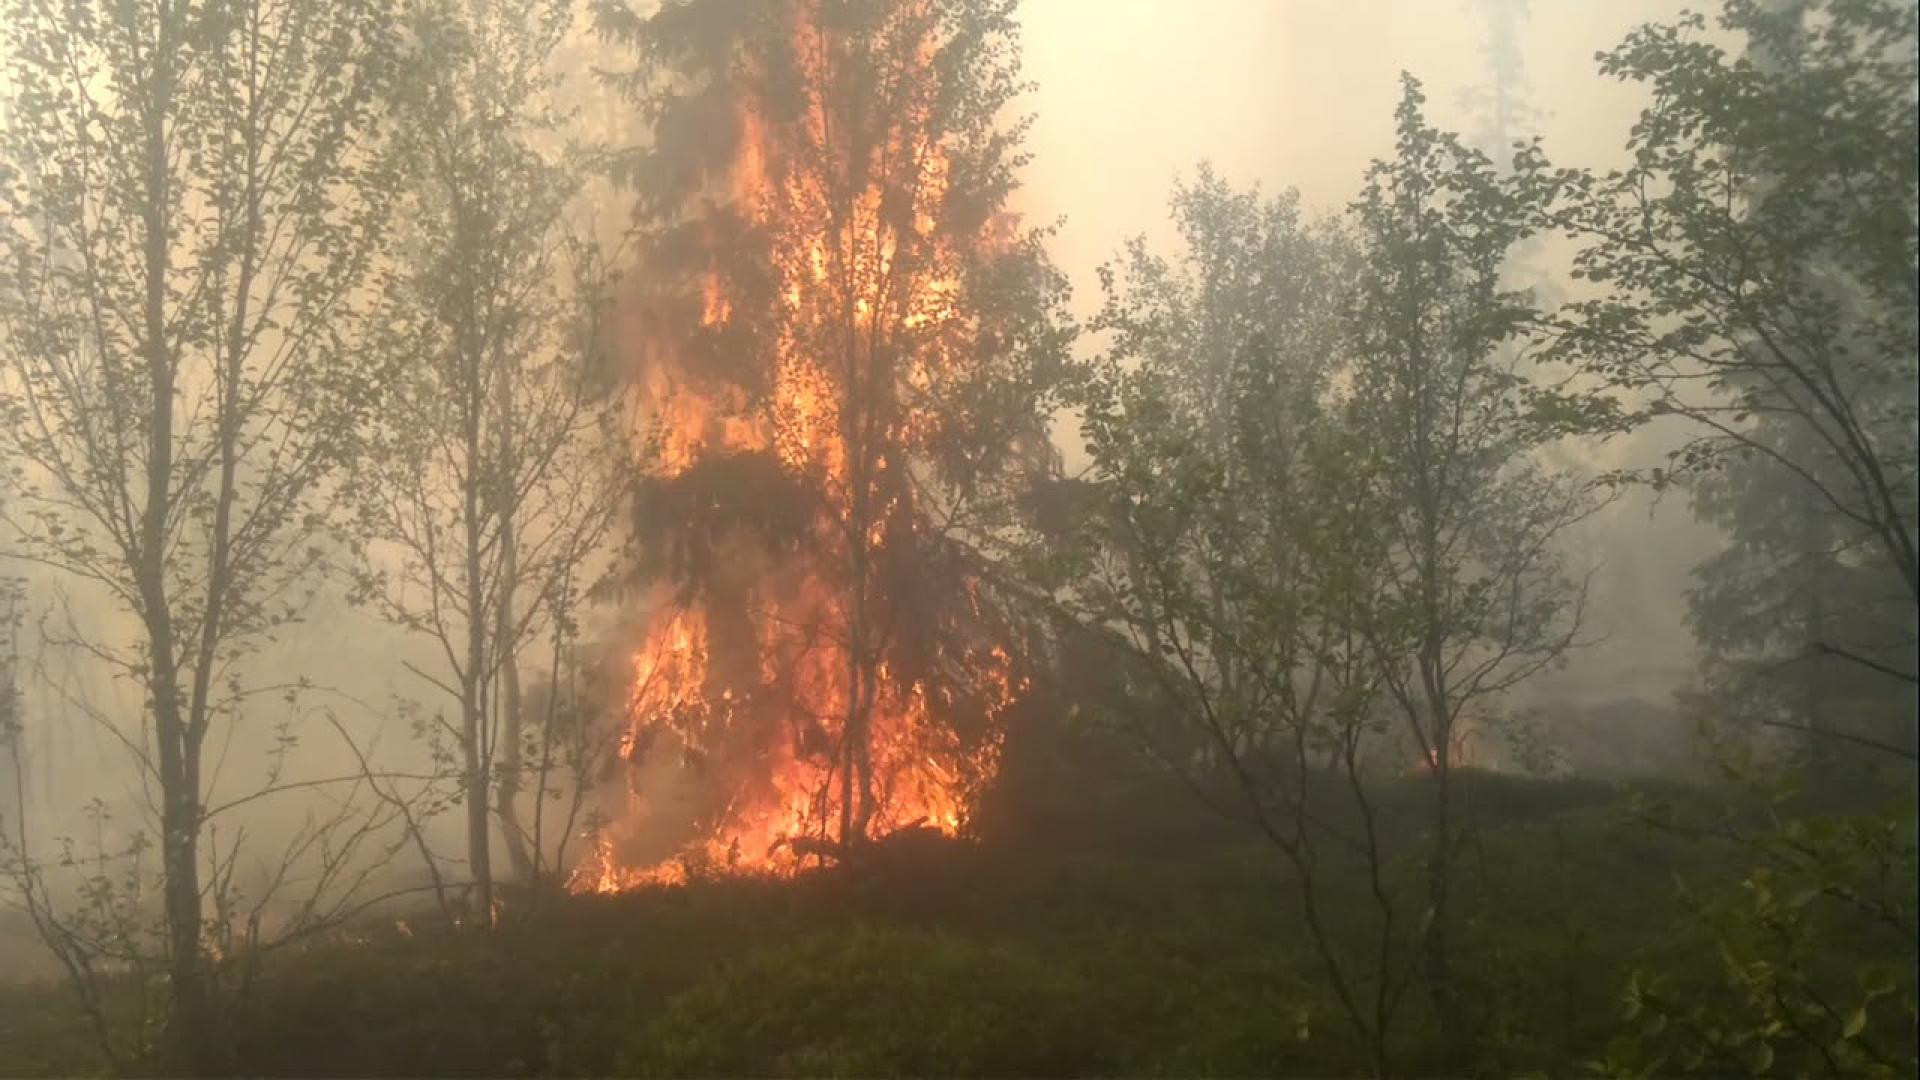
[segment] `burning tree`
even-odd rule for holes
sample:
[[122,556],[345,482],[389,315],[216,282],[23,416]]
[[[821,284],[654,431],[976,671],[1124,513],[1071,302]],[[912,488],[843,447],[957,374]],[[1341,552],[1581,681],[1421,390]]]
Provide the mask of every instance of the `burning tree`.
[[[956,833],[998,761],[1001,719],[1020,682],[1016,624],[988,581],[993,549],[1012,538],[1022,479],[1054,465],[1046,424],[1070,334],[1058,312],[1066,287],[1043,253],[1044,230],[1023,229],[1006,207],[1023,160],[1020,125],[1001,120],[1021,86],[1011,0],[755,0],[669,4],[643,18],[612,4],[599,10],[602,33],[632,49],[637,64],[618,78],[652,127],[652,140],[620,163],[637,193],[642,270],[620,325],[645,475],[639,486],[640,572],[653,604],[635,650],[623,758],[659,781],[683,780],[681,854],[728,865],[778,869],[914,826]],[[671,850],[644,851],[640,822],[667,817],[659,784],[634,789],[624,851],[608,837],[580,882],[606,889],[682,869],[638,869]]]

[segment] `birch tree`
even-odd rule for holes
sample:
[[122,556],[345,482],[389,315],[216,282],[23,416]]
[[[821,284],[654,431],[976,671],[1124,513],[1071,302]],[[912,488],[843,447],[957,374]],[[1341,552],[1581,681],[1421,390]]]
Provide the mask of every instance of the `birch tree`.
[[1566,435],[1612,422],[1606,400],[1568,396],[1533,379],[1525,335],[1537,317],[1528,293],[1505,288],[1501,277],[1507,254],[1530,228],[1524,188],[1496,177],[1488,158],[1425,122],[1420,85],[1408,76],[1396,115],[1396,154],[1374,165],[1352,210],[1364,266],[1352,317],[1354,360],[1349,422],[1367,453],[1361,476],[1371,520],[1386,545],[1378,569],[1378,601],[1365,630],[1380,675],[1434,781],[1425,927],[1426,976],[1442,1026],[1458,1053],[1465,1029],[1448,950],[1453,852],[1459,842],[1451,780],[1466,722],[1496,705],[1500,695],[1556,664],[1576,645],[1586,586],[1565,567],[1563,541],[1597,507],[1592,486],[1546,468],[1537,451]]
[[170,0],[49,5],[22,0],[4,8],[6,128],[0,148],[0,252],[7,276],[0,286],[0,439],[12,492],[3,509],[14,554],[91,584],[136,621],[132,638],[85,642],[97,659],[144,691],[144,716],[124,731],[125,744],[158,794],[171,993],[169,1040],[179,1065],[199,1072],[214,1066],[217,1022],[204,964],[200,834],[207,819],[205,749],[247,700],[246,655],[297,616],[313,585],[337,467],[354,451],[378,381],[377,366],[352,342],[357,289],[365,280],[387,199],[366,140],[377,128],[382,83],[392,58],[380,5],[347,0],[278,5],[255,0]]
[[[1161,759],[1272,845],[1293,873],[1307,936],[1342,1012],[1363,1043],[1373,1075],[1391,1073],[1393,1033],[1415,975],[1417,932],[1375,826],[1375,795],[1387,693],[1364,634],[1376,601],[1374,573],[1385,553],[1374,532],[1364,449],[1348,429],[1341,385],[1351,374],[1345,319],[1359,270],[1352,236],[1336,222],[1308,222],[1292,193],[1273,199],[1234,190],[1204,167],[1195,183],[1175,190],[1172,214],[1185,250],[1168,259],[1137,240],[1101,272],[1105,302],[1094,329],[1110,332],[1108,349],[1086,366],[1077,388],[1091,462],[1086,480],[1061,485],[1079,511],[1079,527],[1051,558],[1065,609],[1093,638],[1110,644],[1125,691],[1119,719]],[[1368,902],[1339,911],[1332,884],[1352,871],[1369,881]]]
[[402,102],[398,161],[406,172],[395,269],[383,279],[381,348],[399,370],[359,487],[374,566],[367,593],[383,616],[432,642],[437,664],[412,670],[452,707],[454,720],[437,719],[433,731],[451,747],[464,791],[468,865],[476,918],[491,918],[495,877],[491,859],[496,818],[515,876],[532,879],[539,854],[518,813],[523,745],[531,734],[522,687],[523,653],[572,617],[590,577],[589,563],[618,503],[611,485],[607,398],[592,379],[593,311],[606,286],[591,238],[576,233],[584,164],[564,145],[569,117],[559,106],[552,60],[572,21],[573,5],[563,0],[451,0],[420,4],[410,22],[424,61]]

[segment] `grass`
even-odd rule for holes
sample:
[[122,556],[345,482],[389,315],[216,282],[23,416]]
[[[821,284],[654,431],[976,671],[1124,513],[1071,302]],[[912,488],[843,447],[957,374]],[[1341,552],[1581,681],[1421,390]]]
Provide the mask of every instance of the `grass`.
[[[1367,1059],[1337,1006],[1303,926],[1297,891],[1270,848],[1211,819],[1170,810],[1153,836],[1067,844],[1008,833],[978,845],[948,844],[889,877],[821,873],[793,881],[721,880],[615,897],[556,898],[491,935],[378,924],[276,959],[233,1020],[238,1067],[245,1073],[294,1076],[447,1075],[1348,1075]],[[1460,855],[1455,952],[1483,1044],[1473,1068],[1490,1074],[1567,1073],[1570,1063],[1598,1056],[1619,1026],[1619,994],[1635,964],[1680,955],[1686,929],[1673,897],[1672,874],[1729,882],[1738,866],[1695,844],[1630,823],[1595,786],[1468,774],[1462,783],[1472,836]],[[0,1000],[0,1071],[22,1075],[97,1071],[83,1028],[57,994],[11,992]],[[1395,1050],[1403,1070],[1431,1073],[1440,1059],[1423,997],[1412,993]],[[1327,909],[1349,915],[1368,911],[1362,879],[1342,872],[1328,884]],[[1414,792],[1382,793],[1394,829],[1411,834],[1419,803]],[[1394,870],[1401,885],[1415,885],[1417,867],[1406,858]]]

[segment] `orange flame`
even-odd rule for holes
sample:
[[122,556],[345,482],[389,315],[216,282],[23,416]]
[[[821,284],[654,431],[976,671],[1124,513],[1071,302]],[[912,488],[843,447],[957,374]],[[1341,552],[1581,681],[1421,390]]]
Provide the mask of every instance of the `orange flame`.
[[[685,881],[694,872],[791,872],[819,851],[848,812],[843,744],[858,695],[865,699],[871,799],[864,832],[873,838],[916,825],[954,836],[965,829],[982,785],[998,771],[1005,709],[1024,689],[1008,653],[996,646],[961,647],[942,659],[943,682],[898,674],[886,660],[869,660],[872,687],[852,659],[848,589],[828,565],[767,555],[744,544],[721,555],[748,626],[725,626],[707,598],[662,600],[634,652],[619,757],[629,764],[624,802],[571,879],[575,891],[610,892]],[[960,309],[960,256],[939,215],[950,183],[947,149],[930,132],[934,107],[931,28],[914,51],[919,91],[898,102],[878,157],[893,164],[850,192],[835,186],[848,175],[816,164],[848,139],[831,125],[822,71],[805,70],[806,108],[780,126],[765,119],[744,92],[738,107],[739,140],[728,175],[709,191],[770,239],[769,388],[761,398],[726,380],[694,375],[682,344],[654,324],[635,321],[637,444],[656,477],[672,480],[724,455],[764,454],[825,497],[811,527],[817,548],[883,551],[918,530],[910,503],[911,447],[932,425],[916,395],[932,384],[972,326]],[[698,279],[697,333],[720,341],[748,305],[716,263]],[[847,411],[852,384],[877,371],[883,355],[901,392],[878,431],[856,431]],[[662,780],[705,789],[688,834],[673,838],[672,851],[634,851],[634,840],[674,815],[657,788]],[[804,69],[825,54],[825,32],[797,12],[793,53]],[[947,719],[958,705],[945,680],[965,685],[987,727],[963,737]],[[876,477],[893,478],[890,494],[855,505],[854,490]],[[1005,221],[996,218],[973,243],[1006,244]]]

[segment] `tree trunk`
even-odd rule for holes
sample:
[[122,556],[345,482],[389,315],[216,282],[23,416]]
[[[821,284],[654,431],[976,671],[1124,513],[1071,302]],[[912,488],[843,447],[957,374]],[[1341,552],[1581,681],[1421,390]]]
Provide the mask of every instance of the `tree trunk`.
[[[1428,925],[1424,940],[1425,974],[1447,1063],[1456,1069],[1464,1065],[1463,1034],[1450,962],[1450,886],[1453,843],[1450,788],[1455,710],[1445,662],[1444,612],[1440,599],[1443,576],[1439,551],[1440,515],[1437,488],[1428,467],[1422,470],[1420,499],[1425,509],[1422,522],[1422,605],[1425,624],[1419,664],[1429,718],[1431,767],[1435,783],[1432,845],[1428,859]],[[1419,411],[1423,452],[1428,448],[1428,409]],[[1423,464],[1431,461],[1431,454],[1422,452]]]
[[1425,974],[1448,1067],[1463,1068],[1467,1057],[1457,991],[1452,976],[1450,950],[1450,890],[1454,844],[1451,817],[1451,771],[1455,715],[1443,659],[1443,638],[1437,631],[1437,606],[1430,606],[1429,629],[1423,648],[1421,666],[1431,724],[1431,766],[1434,779],[1433,832],[1427,867],[1429,920],[1423,943]]
[[871,467],[868,461],[870,440],[862,438],[855,445],[852,501],[849,533],[852,606],[849,630],[848,707],[844,733],[845,769],[842,780],[842,813],[841,842],[850,849],[866,839],[873,810],[871,719],[877,691],[880,643],[875,632],[871,591],[872,565],[868,550],[872,526]]
[[856,707],[858,737],[852,741],[852,762],[855,781],[854,797],[856,801],[852,822],[852,837],[856,842],[868,840],[871,819],[874,812],[873,770],[871,748],[871,722],[878,681],[875,664],[870,658],[860,669],[861,680]]
[[842,419],[848,469],[849,506],[846,535],[851,609],[848,630],[848,701],[842,739],[840,842],[848,852],[865,839],[871,812],[870,746],[871,694],[878,649],[873,641],[869,590],[873,468],[873,422],[877,407],[875,382],[878,359],[869,340],[863,371],[850,270],[843,308],[847,363],[846,397]]
[[1427,983],[1442,1047],[1452,1068],[1464,1067],[1465,1053],[1459,1010],[1459,995],[1455,994],[1450,936],[1452,931],[1453,829],[1453,697],[1448,684],[1438,601],[1438,556],[1435,539],[1439,530],[1428,523],[1425,556],[1427,631],[1421,646],[1421,679],[1427,700],[1430,764],[1434,778],[1434,828],[1427,856],[1427,931],[1423,945]]
[[[200,887],[198,882],[197,841],[201,821],[194,740],[188,738],[180,707],[177,685],[170,672],[155,681],[154,704],[162,790],[162,861],[171,999],[166,1038],[166,1052],[170,1067],[198,1075],[216,1071],[219,1056],[215,1019],[202,956]],[[155,635],[155,654],[172,649],[163,632]]]
[[[524,765],[521,743],[524,736],[524,721],[517,663],[509,649],[502,661],[503,746],[496,792],[496,812],[502,823],[503,840],[515,880],[522,883],[532,883],[535,873],[532,852],[518,814],[517,799],[521,789],[520,773]],[[510,601],[503,597],[502,622],[511,619]],[[535,791],[535,799],[541,797],[541,792]]]
[[1832,643],[1825,591],[1835,583],[1829,556],[1832,549],[1817,501],[1809,496],[1803,503],[1802,556],[1812,567],[1803,608],[1805,643],[1801,674],[1801,719],[1809,735],[1803,740],[1810,778],[1817,788],[1829,788],[1837,780],[1835,752],[1831,737],[1834,730],[1832,711],[1828,706],[1834,690],[1829,684],[1830,658],[1819,651],[1821,645]]
[[499,524],[502,553],[494,648],[499,653],[504,746],[501,751],[496,807],[514,880],[529,884],[534,878],[533,860],[518,816],[517,799],[521,786],[523,725],[522,696],[517,663],[517,635],[515,598],[518,574],[515,447],[517,438],[513,413],[513,384],[506,360],[496,374],[496,415],[499,437]]
[[166,582],[166,548],[171,494],[175,373],[167,338],[166,304],[170,258],[167,216],[171,196],[166,114],[173,91],[171,26],[164,17],[157,28],[153,81],[142,121],[146,139],[145,183],[143,348],[149,380],[149,440],[136,574],[148,639],[150,692],[161,787],[161,853],[171,999],[164,1047],[171,1067],[196,1074],[214,1071],[218,1062],[215,1021],[201,950],[201,904],[196,845],[201,819],[197,737],[183,711],[179,681],[178,652]]
[[1429,921],[1424,943],[1426,976],[1440,1031],[1442,1045],[1449,1056],[1449,1064],[1458,1065],[1460,1030],[1457,1001],[1451,976],[1449,945],[1451,859],[1452,849],[1450,781],[1450,739],[1444,731],[1435,743],[1433,768],[1435,780],[1434,829],[1427,865]]
[[[486,709],[483,673],[485,624],[477,616],[470,619],[466,676],[462,688],[462,748],[472,905],[469,911],[481,925],[492,925],[493,897],[490,851],[491,780],[486,751]],[[478,601],[478,551],[470,554],[470,595]]]
[[868,748],[870,710],[865,689],[870,680],[869,662],[864,654],[867,648],[865,611],[864,558],[856,553],[853,559],[855,575],[853,613],[849,630],[847,707],[842,734],[839,841],[843,848],[850,850],[864,837],[868,812],[866,805],[870,782],[866,774],[870,767]]
[[487,772],[481,759],[477,711],[469,707],[468,737],[465,741],[466,802],[469,861],[473,890],[472,912],[481,925],[491,925],[493,916],[493,895],[490,859],[490,802]]
[[465,532],[464,573],[467,633],[465,667],[461,683],[463,777],[467,822],[472,913],[480,925],[492,926],[493,896],[490,854],[491,787],[487,695],[488,626],[483,551],[484,520],[487,510],[483,491],[485,460],[482,439],[487,404],[484,392],[480,347],[472,339],[473,327],[463,327],[467,337],[462,343],[466,379],[463,423],[466,470],[463,486],[463,508]]

